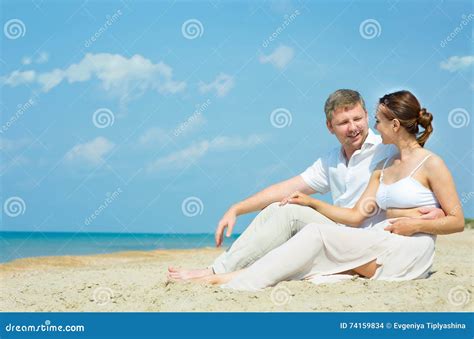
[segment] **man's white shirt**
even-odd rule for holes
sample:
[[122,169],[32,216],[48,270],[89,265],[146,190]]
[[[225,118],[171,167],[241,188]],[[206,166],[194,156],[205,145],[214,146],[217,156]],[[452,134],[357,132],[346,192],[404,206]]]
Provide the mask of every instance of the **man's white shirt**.
[[[386,145],[382,144],[381,136],[376,135],[370,128],[367,137],[360,150],[356,150],[347,163],[342,146],[338,146],[316,161],[301,174],[304,181],[317,192],[323,194],[331,191],[333,204],[337,206],[350,208],[354,206],[365,190],[371,177],[372,173],[380,162],[397,154],[399,150],[393,145]],[[369,227],[380,221],[385,220],[385,214],[383,211],[373,216],[365,221],[361,227]]]

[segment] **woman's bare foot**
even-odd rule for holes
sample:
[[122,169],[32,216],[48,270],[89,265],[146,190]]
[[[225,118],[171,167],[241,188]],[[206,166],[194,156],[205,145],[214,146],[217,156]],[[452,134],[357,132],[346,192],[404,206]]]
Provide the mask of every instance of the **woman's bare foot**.
[[170,267],[172,266],[168,267],[168,277],[174,280],[188,280],[200,278],[205,277],[210,275],[214,275],[213,271],[211,268],[201,269],[189,269],[189,270],[172,267]]

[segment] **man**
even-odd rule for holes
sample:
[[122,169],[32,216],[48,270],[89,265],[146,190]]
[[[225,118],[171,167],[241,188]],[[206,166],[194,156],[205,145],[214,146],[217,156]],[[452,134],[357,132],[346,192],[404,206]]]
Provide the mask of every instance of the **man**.
[[[232,246],[215,260],[211,267],[203,269],[186,270],[169,267],[168,276],[173,279],[183,280],[197,278],[215,273],[226,273],[241,269],[251,264],[268,252],[284,243],[306,225],[313,222],[338,225],[318,212],[306,206],[288,204],[288,197],[295,191],[311,194],[332,192],[333,204],[344,207],[353,207],[366,188],[372,172],[380,162],[395,155],[397,151],[393,145],[384,145],[368,126],[368,116],[364,100],[356,90],[340,89],[330,95],[325,104],[326,124],[330,133],[335,135],[341,145],[332,150],[299,175],[282,182],[273,185],[230,207],[220,221],[215,233],[216,247],[221,246],[225,229],[228,238],[231,234],[238,216],[255,211],[262,210]],[[398,211],[394,210],[388,211],[387,217],[408,216],[421,216],[425,218],[436,218],[443,210],[430,208]],[[386,218],[385,214],[380,211],[367,211],[369,217],[362,227],[368,227]]]

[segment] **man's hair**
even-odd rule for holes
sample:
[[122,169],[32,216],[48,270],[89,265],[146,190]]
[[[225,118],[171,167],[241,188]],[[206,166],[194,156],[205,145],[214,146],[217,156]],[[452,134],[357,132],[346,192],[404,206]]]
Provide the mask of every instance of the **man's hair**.
[[366,112],[365,102],[359,92],[353,90],[347,89],[338,89],[329,96],[325,103],[324,110],[328,121],[331,121],[332,117],[334,111],[341,108],[345,109],[347,108],[351,109],[359,103],[365,112]]

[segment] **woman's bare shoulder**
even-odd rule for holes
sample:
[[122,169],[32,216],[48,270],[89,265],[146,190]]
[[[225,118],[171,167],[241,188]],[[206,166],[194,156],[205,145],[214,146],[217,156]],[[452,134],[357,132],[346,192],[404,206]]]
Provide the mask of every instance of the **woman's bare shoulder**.
[[438,155],[432,152],[429,152],[430,155],[428,159],[425,161],[424,166],[428,173],[439,173],[440,171],[444,171],[448,169],[444,160]]

